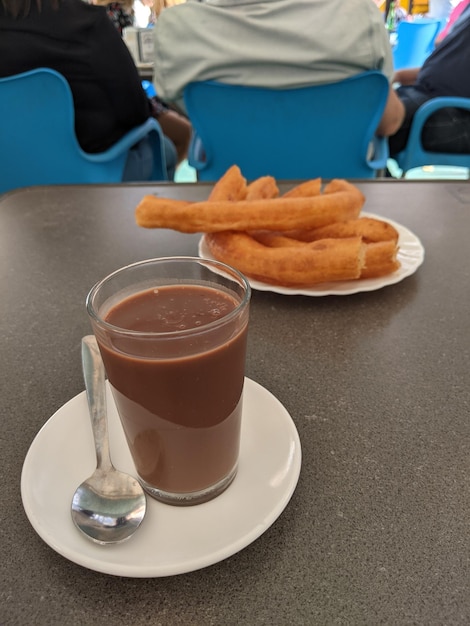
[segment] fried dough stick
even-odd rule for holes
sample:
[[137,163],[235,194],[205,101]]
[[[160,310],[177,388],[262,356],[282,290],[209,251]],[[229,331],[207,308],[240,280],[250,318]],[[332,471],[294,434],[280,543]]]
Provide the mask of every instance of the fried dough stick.
[[290,247],[269,248],[244,232],[221,232],[206,235],[206,243],[214,258],[233,266],[250,277],[278,285],[293,286],[312,286],[319,283],[343,280],[350,280],[359,278],[365,263],[365,247],[360,237],[339,240],[327,239],[306,244],[300,242],[293,255]]
[[395,242],[391,241],[381,241],[383,242],[370,243],[366,245],[366,249],[365,266],[361,273],[361,278],[370,278],[379,277],[390,274],[399,269],[401,265],[397,257],[398,248]]
[[246,200],[252,201],[253,200],[275,198],[279,196],[279,190],[275,178],[271,176],[264,176],[255,180],[248,185]]
[[283,194],[283,197],[309,197],[321,194],[321,186],[322,182],[321,178],[316,178],[304,182],[294,187],[287,192]]
[[220,179],[215,183],[209,196],[207,201],[220,201],[226,200],[233,201],[263,199],[274,198],[279,196],[279,190],[275,178],[271,176],[264,176],[252,181],[248,186],[246,180],[243,176],[239,167],[235,165],[230,167]]
[[[380,277],[391,273],[399,269],[400,263],[397,258],[398,247],[396,241],[391,240],[365,243],[365,261],[359,277],[364,278]],[[285,250],[289,250],[291,255],[297,255],[300,250],[310,243],[286,236],[285,235],[266,232],[253,233],[253,238],[268,249],[281,248]],[[343,239],[329,239],[329,241],[340,241]],[[319,244],[326,240],[322,239],[317,241]]]
[[210,201],[186,204],[149,195],[143,197],[136,210],[137,225],[148,228],[168,228],[187,233],[206,232],[218,232],[228,230],[248,231],[262,229],[280,231],[317,228],[334,222],[357,218],[365,200],[361,191],[349,182],[338,179],[330,182],[325,188],[324,193],[313,197],[289,198],[283,197],[249,201]]
[[353,220],[348,220],[329,225],[316,229],[304,231],[293,231],[284,234],[290,237],[306,242],[318,240],[326,238],[340,238],[358,236],[362,236],[365,242],[392,241],[397,242],[399,234],[392,224],[379,219],[367,217],[360,217]]
[[222,200],[235,201],[244,200],[247,195],[248,189],[246,180],[243,176],[239,167],[233,164],[225,173],[214,185],[208,199],[210,201],[218,201]]

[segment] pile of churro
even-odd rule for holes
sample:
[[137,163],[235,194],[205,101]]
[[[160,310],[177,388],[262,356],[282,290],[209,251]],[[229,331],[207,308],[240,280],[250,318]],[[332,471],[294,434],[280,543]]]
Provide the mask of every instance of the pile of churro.
[[237,166],[232,166],[215,184],[207,200],[202,202],[187,202],[149,195],[145,196],[136,208],[136,221],[139,226],[147,228],[168,228],[187,233],[205,233],[205,244],[213,257],[238,269],[249,277],[274,285],[298,287],[307,287],[326,282],[350,280],[383,276],[396,271],[400,266],[397,256],[398,248],[398,231],[386,221],[360,215],[365,199],[361,191],[350,182],[340,179],[333,180],[323,186],[321,179],[313,179],[302,183],[281,195],[275,179],[269,175],[248,183]]

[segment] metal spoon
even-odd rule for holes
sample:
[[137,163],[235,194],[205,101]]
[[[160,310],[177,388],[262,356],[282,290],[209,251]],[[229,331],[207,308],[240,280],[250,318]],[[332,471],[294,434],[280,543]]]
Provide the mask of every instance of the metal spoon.
[[105,371],[95,336],[89,335],[82,338],[82,365],[93,432],[97,459],[97,467],[94,473],[77,488],[72,500],[72,518],[78,529],[95,542],[102,544],[121,542],[130,537],[140,526],[146,511],[146,499],[143,489],[136,479],[115,469],[110,459],[106,409]]

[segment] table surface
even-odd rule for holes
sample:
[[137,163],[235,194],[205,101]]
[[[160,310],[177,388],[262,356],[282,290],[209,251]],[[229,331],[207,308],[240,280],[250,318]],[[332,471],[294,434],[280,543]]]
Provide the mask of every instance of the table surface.
[[196,253],[199,236],[137,228],[133,211],[143,194],[155,192],[179,198],[205,199],[211,187],[205,184],[47,187],[15,191],[0,197],[1,317],[1,453],[3,472],[1,491],[0,623],[4,625],[147,624],[320,624],[470,624],[470,419],[470,295],[469,284],[470,184],[456,181],[392,181],[357,182],[367,197],[365,209],[404,224],[420,238],[427,252],[423,266],[403,282],[374,292],[318,298],[253,292],[247,375],[271,391],[287,408],[297,427],[302,445],[302,468],[297,489],[283,514],[259,539],[230,558],[202,570],[173,577],[148,579],[122,578],[94,572],[66,560],[42,541],[27,521],[20,497],[20,475],[25,456],[38,430],[61,405],[84,389],[80,361],[80,338],[91,331],[83,303],[90,286],[114,269],[146,257]]

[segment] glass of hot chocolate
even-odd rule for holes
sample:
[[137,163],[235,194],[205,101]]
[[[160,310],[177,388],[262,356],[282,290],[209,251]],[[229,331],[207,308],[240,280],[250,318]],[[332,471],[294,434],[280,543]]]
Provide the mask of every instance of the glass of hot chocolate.
[[119,269],[96,284],[87,296],[87,309],[100,349],[113,395],[140,482],[149,494],[160,501],[177,505],[198,504],[216,497],[228,487],[237,474],[250,295],[250,284],[238,271],[221,263],[192,257],[173,257],[147,260]]

